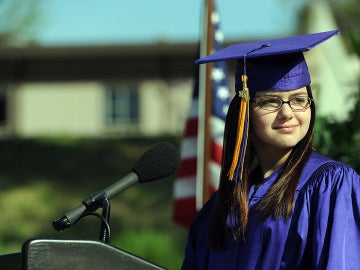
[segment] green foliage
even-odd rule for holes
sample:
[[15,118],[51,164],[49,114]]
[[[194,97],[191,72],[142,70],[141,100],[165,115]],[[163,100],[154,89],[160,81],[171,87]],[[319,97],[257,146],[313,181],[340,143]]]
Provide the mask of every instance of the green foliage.
[[336,21],[339,26],[341,30],[341,35],[346,38],[344,39],[345,43],[348,47],[349,51],[354,51],[358,55],[360,55],[360,6],[358,0],[331,0],[330,2]]
[[[29,140],[23,139],[4,139],[0,141],[0,204],[2,208],[0,227],[0,254],[19,252],[23,243],[30,238],[73,239],[83,239],[98,240],[100,227],[100,220],[92,216],[83,218],[79,223],[63,232],[56,232],[51,226],[52,221],[79,204],[82,200],[94,192],[108,186],[127,174],[135,163],[146,150],[159,141],[167,141],[178,146],[178,139],[171,137],[156,138],[91,139],[78,140],[69,138]],[[180,226],[172,221],[172,190],[174,175],[161,180],[145,184],[138,184],[128,189],[111,200],[111,215],[110,219],[111,233],[111,245],[129,252],[168,269],[179,269],[183,258],[187,233],[187,229]]]
[[136,229],[128,230],[126,234],[123,234],[113,240],[116,246],[120,246],[124,249],[133,254],[142,254],[142,257],[151,261],[156,261],[158,265],[160,265],[168,268],[179,269],[181,265],[182,261],[182,257],[177,254],[181,254],[185,251],[176,244],[180,240],[182,239],[178,239],[177,235],[171,235],[167,233],[162,230],[154,228],[146,228],[138,230]]
[[342,122],[339,122],[327,117],[320,117],[315,121],[317,121],[314,139],[315,148],[320,152],[333,158],[341,161],[353,167],[356,171],[360,172],[360,96],[360,87],[359,90],[356,94],[356,103],[353,109],[350,113],[348,119]]
[[40,4],[42,0],[0,0],[0,15],[1,19],[0,30],[0,45],[5,46],[3,45],[21,46],[30,44],[34,43],[36,31],[37,31],[42,17]]

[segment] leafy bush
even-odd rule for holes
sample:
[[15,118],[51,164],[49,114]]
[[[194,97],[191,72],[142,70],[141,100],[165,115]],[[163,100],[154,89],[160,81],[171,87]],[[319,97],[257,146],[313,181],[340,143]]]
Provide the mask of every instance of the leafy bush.
[[328,117],[318,117],[315,129],[314,144],[316,150],[335,159],[343,162],[351,166],[358,172],[360,172],[360,87],[359,90],[356,94],[356,102],[354,107],[350,113],[348,119],[342,122],[336,121]]

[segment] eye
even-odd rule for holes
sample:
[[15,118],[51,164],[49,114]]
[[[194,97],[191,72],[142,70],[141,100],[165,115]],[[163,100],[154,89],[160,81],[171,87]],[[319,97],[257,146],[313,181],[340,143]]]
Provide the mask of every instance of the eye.
[[271,111],[278,109],[281,106],[282,102],[278,97],[274,97],[268,96],[270,97],[261,97],[258,102],[257,102],[259,106],[263,109]]
[[306,96],[300,96],[296,97],[291,100],[293,104],[307,104],[308,102],[308,97]]
[[281,101],[281,100],[278,99],[280,98],[272,97],[264,97],[260,99],[260,103],[263,105],[268,105],[273,104],[277,105],[282,102]]

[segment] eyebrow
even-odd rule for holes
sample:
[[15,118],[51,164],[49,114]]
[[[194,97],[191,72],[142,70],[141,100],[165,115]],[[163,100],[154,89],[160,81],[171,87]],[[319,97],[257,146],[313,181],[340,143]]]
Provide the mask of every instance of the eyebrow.
[[[255,96],[255,98],[268,97],[280,97],[281,99],[281,96],[277,94],[274,94],[270,92],[268,93],[266,93]],[[308,95],[307,91],[301,91],[299,92],[298,92],[288,96],[288,98],[291,98],[297,96],[304,96],[304,95],[308,96]]]

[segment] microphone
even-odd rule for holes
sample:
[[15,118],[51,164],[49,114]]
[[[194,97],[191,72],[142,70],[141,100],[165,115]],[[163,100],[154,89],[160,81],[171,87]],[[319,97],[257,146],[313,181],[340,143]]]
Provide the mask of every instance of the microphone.
[[76,224],[83,214],[92,212],[96,210],[100,207],[99,200],[104,197],[110,200],[112,198],[136,183],[146,183],[172,175],[178,169],[180,162],[180,155],[178,149],[172,144],[164,142],[160,142],[152,147],[144,153],[134,166],[131,172],[122,178],[106,188],[91,195],[80,203],[78,206],[64,214],[64,216],[54,220],[52,224],[56,231],[61,231]]

